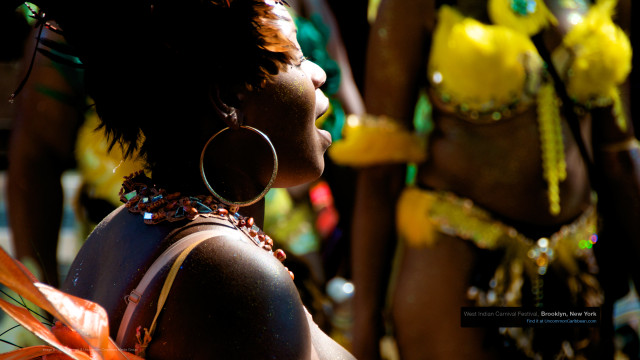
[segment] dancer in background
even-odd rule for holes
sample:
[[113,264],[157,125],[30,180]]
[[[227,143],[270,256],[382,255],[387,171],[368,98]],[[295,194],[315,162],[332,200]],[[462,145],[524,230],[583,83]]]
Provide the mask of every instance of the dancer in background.
[[[625,85],[631,66],[631,48],[627,35],[613,20],[623,20],[629,13],[617,10],[615,1],[457,1],[413,1],[382,0],[369,45],[365,99],[368,114],[347,128],[345,142],[332,145],[330,152],[335,161],[360,167],[353,230],[353,276],[355,287],[354,355],[368,359],[379,358],[379,340],[387,331],[395,336],[401,359],[502,358],[609,358],[613,356],[612,303],[627,292],[629,277],[640,279],[632,265],[640,255],[637,223],[633,218],[640,208],[638,146],[627,112],[628,94]],[[466,306],[497,306],[602,307],[601,328],[508,328],[504,330],[460,327],[460,308]],[[412,133],[414,109],[422,89],[434,107],[428,142]],[[416,176],[405,180],[407,163],[418,163]],[[391,280],[388,276],[395,256],[396,262]],[[387,315],[390,327],[385,329],[382,315]]]

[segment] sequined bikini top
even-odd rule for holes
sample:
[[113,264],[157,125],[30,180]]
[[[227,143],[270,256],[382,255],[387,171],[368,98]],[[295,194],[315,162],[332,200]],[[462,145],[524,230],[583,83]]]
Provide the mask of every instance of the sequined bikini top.
[[[464,16],[451,6],[443,5],[439,9],[437,26],[434,33],[427,71],[432,90],[441,103],[470,120],[498,121],[515,110],[528,107],[533,103],[541,86],[545,81],[545,65],[530,37],[546,26],[557,24],[556,19],[540,0],[517,1],[503,0],[489,0],[488,11],[493,24],[489,25]],[[611,19],[616,4],[616,0],[598,0],[584,16],[577,13],[570,20],[574,25],[564,38],[561,46],[553,51],[552,58],[564,81],[570,96],[578,103],[586,105],[611,99],[617,86],[625,80],[631,68],[631,46],[626,35]]]

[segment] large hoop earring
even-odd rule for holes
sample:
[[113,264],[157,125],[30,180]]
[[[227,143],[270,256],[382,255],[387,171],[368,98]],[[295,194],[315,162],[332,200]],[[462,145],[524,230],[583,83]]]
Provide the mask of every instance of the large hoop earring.
[[229,126],[219,131],[210,138],[205,145],[201,153],[200,162],[200,169],[202,180],[207,188],[214,197],[222,203],[230,206],[233,210],[237,211],[237,208],[254,204],[263,198],[271,188],[276,178],[278,170],[278,158],[274,147],[268,136],[261,131],[250,126],[241,125],[238,129],[246,129],[256,133],[262,137],[268,144],[273,156],[273,170],[270,178],[266,186],[261,193],[254,198],[247,201],[243,201],[235,202],[223,197],[215,191],[207,180],[204,169],[204,163],[205,153],[209,145],[217,136],[226,131],[231,129]]

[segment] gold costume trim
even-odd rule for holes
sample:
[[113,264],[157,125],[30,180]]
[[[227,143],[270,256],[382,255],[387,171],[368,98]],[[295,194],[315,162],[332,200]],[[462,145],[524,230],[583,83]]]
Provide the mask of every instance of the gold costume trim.
[[[398,203],[397,222],[400,235],[409,247],[418,248],[434,245],[438,232],[470,241],[479,248],[493,250],[502,249],[506,250],[504,265],[518,264],[532,280],[545,274],[550,266],[559,266],[570,276],[582,276],[577,261],[584,261],[589,264],[593,273],[597,271],[592,249],[597,240],[596,228],[597,224],[597,215],[593,205],[572,223],[563,226],[556,232],[540,239],[531,239],[520,233],[515,228],[495,219],[489,212],[475,205],[472,200],[459,197],[449,192],[429,191],[408,186],[404,191]],[[519,306],[519,297],[505,300],[504,306]]]
[[[404,190],[398,203],[397,224],[400,235],[409,248],[427,247],[435,243],[438,232],[472,242],[478,248],[504,251],[504,256],[487,285],[469,287],[466,296],[476,306],[516,307],[531,304],[542,307],[544,299],[544,280],[549,268],[557,269],[552,276],[564,282],[572,297],[566,301],[578,307],[597,307],[603,304],[603,294],[595,275],[597,268],[592,248],[597,241],[596,229],[597,215],[593,205],[572,223],[565,225],[549,236],[535,240],[527,237],[514,228],[496,219],[487,211],[475,205],[472,200],[459,197],[450,192],[422,190],[411,186]],[[536,328],[502,328],[499,333],[514,340],[516,345],[527,357],[534,358],[540,356],[532,346]],[[587,336],[571,344],[567,341],[567,346],[572,349],[582,349],[591,339]],[[531,287],[532,301],[523,301],[523,289],[527,278]]]

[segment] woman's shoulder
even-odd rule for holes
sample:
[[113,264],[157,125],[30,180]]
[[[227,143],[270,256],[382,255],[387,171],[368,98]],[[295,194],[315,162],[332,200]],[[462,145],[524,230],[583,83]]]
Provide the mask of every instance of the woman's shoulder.
[[[309,327],[298,293],[287,270],[271,253],[243,240],[240,232],[223,230],[210,235],[207,239],[197,244],[185,259],[180,267],[159,319],[156,333],[148,352],[150,358],[205,357],[210,358],[214,353],[221,358],[271,358],[297,359],[309,357],[311,349]],[[191,335],[187,337],[182,336],[186,331]]]
[[[161,291],[167,277],[180,254],[184,254],[184,261],[180,264],[157,321],[157,326],[147,351],[148,359],[199,358],[270,358],[294,359],[309,358],[312,348],[308,322],[296,288],[288,271],[273,253],[254,244],[244,232],[224,221],[216,222],[217,218],[200,218],[186,223],[166,222],[148,226],[138,214],[132,214],[122,206],[99,225],[83,248],[86,258],[103,253],[105,261],[100,261],[100,273],[109,278],[102,282],[108,285],[101,293],[101,304],[113,312],[110,317],[113,326],[118,326],[124,310],[123,294],[128,294],[144,280],[143,276],[166,251],[175,250],[149,283],[127,326],[122,347],[133,348],[136,344],[136,329],[150,328],[161,296]],[[81,275],[76,286],[82,286],[84,279]],[[115,286],[121,282],[129,284],[123,288]],[[182,252],[193,245],[192,250]],[[114,327],[112,335],[119,330]],[[93,286],[96,279],[90,279]]]

